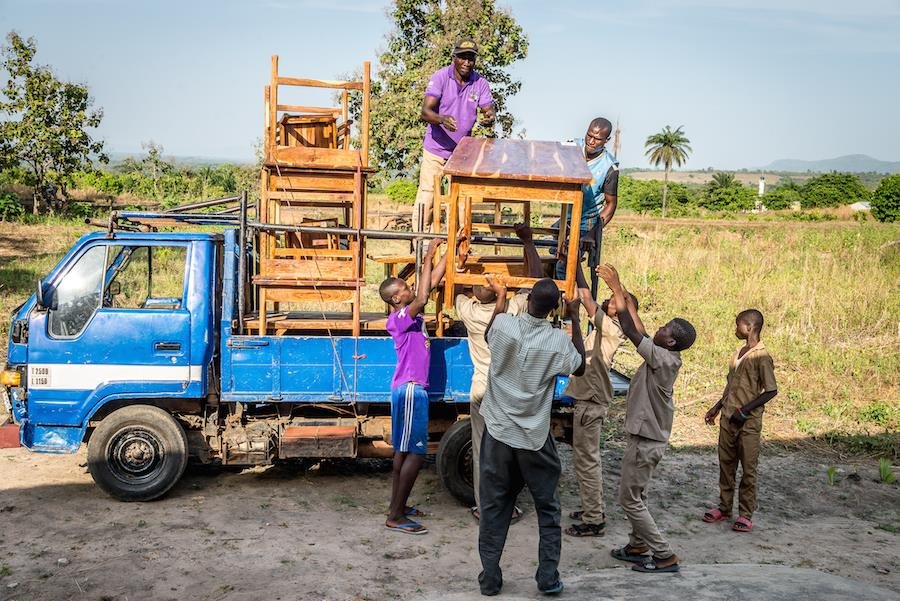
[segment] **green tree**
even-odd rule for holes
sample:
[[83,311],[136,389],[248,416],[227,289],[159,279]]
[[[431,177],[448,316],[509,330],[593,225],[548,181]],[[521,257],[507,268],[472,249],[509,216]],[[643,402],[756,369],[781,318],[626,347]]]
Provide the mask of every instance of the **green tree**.
[[894,174],[882,179],[871,200],[871,207],[872,215],[881,222],[893,222],[900,221],[900,174]]
[[667,124],[663,130],[648,137],[645,143],[646,153],[651,164],[656,167],[663,163],[665,171],[662,198],[662,218],[666,217],[666,210],[668,186],[668,177],[673,163],[679,166],[683,165],[691,151],[689,141],[684,134],[682,125],[673,131]]
[[[102,117],[102,109],[91,110],[92,101],[87,86],[58,80],[49,67],[33,64],[38,45],[33,38],[24,39],[14,31],[7,35],[7,46],[2,47],[2,66],[8,77],[0,98],[0,165],[25,165],[29,172],[29,184],[33,187],[34,213],[64,209],[68,201],[66,188],[74,171],[92,169],[91,157],[95,156],[103,164],[109,160],[103,152],[103,142],[93,139],[86,129],[99,127]],[[57,190],[62,194],[61,200],[57,195]]]
[[708,189],[713,190],[723,188],[727,188],[740,185],[737,181],[733,173],[725,172],[717,172],[712,175],[711,181],[707,185]]
[[[395,28],[387,35],[385,51],[379,56],[372,88],[370,112],[370,149],[374,165],[381,169],[381,178],[389,180],[397,176],[411,177],[415,174],[421,154],[425,126],[419,116],[427,82],[433,72],[449,64],[454,43],[461,37],[470,36],[479,43],[479,51],[476,69],[490,84],[497,115],[495,127],[504,138],[512,135],[515,121],[508,107],[508,100],[521,89],[521,82],[513,77],[507,67],[527,56],[528,40],[522,28],[507,9],[499,8],[493,0],[394,0],[389,12]],[[354,118],[359,124],[360,103],[357,93],[351,106]]]
[[740,184],[715,188],[706,190],[701,196],[700,201],[700,206],[710,210],[729,211],[740,211],[753,209],[758,196],[756,191]]
[[862,184],[856,174],[832,172],[809,179],[803,187],[802,192],[804,208],[832,207],[849,204],[870,199],[870,193]]

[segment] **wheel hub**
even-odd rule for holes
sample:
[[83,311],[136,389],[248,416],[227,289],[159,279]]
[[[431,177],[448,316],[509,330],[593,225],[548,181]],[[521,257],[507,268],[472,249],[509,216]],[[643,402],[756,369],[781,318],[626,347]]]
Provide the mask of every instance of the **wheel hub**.
[[152,478],[154,474],[161,466],[163,455],[159,439],[153,433],[141,428],[129,427],[120,431],[111,439],[109,447],[109,463],[114,474],[121,480],[131,482]]

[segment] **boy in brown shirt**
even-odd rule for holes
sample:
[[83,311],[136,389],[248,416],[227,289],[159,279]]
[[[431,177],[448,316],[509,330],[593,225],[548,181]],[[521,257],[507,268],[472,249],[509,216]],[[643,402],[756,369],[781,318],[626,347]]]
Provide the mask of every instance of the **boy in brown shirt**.
[[[579,537],[590,536],[602,536],[605,531],[605,506],[603,496],[602,463],[600,449],[600,438],[613,393],[609,372],[616,351],[626,339],[619,324],[614,296],[599,305],[593,298],[580,265],[576,268],[576,280],[582,304],[595,326],[585,341],[587,351],[585,373],[581,376],[571,376],[563,394],[576,400],[573,421],[573,466],[579,485],[582,509],[571,513],[570,518],[581,521],[564,530],[567,535]],[[565,253],[560,253],[560,261],[565,262]],[[636,298],[632,297],[636,308],[638,304]]]
[[597,272],[613,292],[622,331],[637,348],[637,352],[644,360],[632,378],[626,401],[625,429],[629,438],[622,461],[618,500],[631,525],[631,531],[628,544],[610,552],[614,558],[633,563],[632,570],[648,573],[678,572],[679,568],[678,559],[667,540],[662,536],[647,506],[647,490],[654,471],[666,449],[671,432],[674,413],[673,389],[682,363],[680,351],[690,348],[696,339],[695,328],[683,318],[674,318],[657,330],[652,339],[648,336],[630,296],[625,292],[615,268],[608,264],[597,267]]
[[721,412],[718,448],[720,471],[720,498],[718,507],[709,510],[703,516],[703,521],[710,523],[730,519],[732,513],[736,479],[737,465],[741,463],[742,473],[739,489],[739,516],[731,528],[739,532],[750,532],[753,527],[751,516],[757,505],[757,471],[764,405],[778,394],[773,361],[760,338],[764,322],[763,314],[754,308],[739,312],[736,318],[735,336],[746,343],[735,355],[731,363],[723,396],[705,415],[706,424],[713,424],[716,416]]

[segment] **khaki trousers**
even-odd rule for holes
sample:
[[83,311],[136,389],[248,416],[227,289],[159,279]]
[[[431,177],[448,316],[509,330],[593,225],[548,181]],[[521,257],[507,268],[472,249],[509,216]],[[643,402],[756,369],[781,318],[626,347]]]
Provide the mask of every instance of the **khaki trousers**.
[[590,524],[600,524],[605,522],[605,509],[603,493],[602,463],[600,449],[600,439],[608,407],[589,400],[576,400],[573,424],[573,459],[574,469],[579,485],[583,513],[582,522]]
[[739,516],[750,519],[757,506],[757,478],[758,460],[761,443],[762,418],[749,419],[741,428],[737,428],[726,419],[720,420],[720,426],[718,450],[720,471],[720,496],[719,509],[725,514],[732,515],[737,468],[740,462],[742,473],[739,488]]
[[480,507],[480,464],[481,444],[485,428],[485,424],[484,420],[480,414],[480,407],[486,388],[485,384],[473,381],[471,386],[470,395],[470,418],[472,434],[472,450],[474,491],[476,506]]
[[[447,160],[424,149],[420,169],[419,185],[412,215],[413,231],[430,231],[433,221],[434,200],[435,192],[434,188],[435,178],[442,173],[442,169]],[[420,211],[424,211],[422,225],[418,222]]]
[[671,557],[674,553],[669,543],[661,534],[647,506],[647,491],[654,471],[665,451],[668,443],[629,434],[626,450],[621,464],[621,475],[618,499],[631,525],[631,530],[629,544],[633,547],[649,547],[656,558],[663,559]]

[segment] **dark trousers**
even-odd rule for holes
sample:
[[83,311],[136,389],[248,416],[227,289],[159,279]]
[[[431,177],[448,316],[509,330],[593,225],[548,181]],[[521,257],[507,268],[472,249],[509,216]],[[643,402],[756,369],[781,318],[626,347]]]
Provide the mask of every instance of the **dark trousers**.
[[540,589],[552,587],[559,579],[558,566],[561,552],[560,503],[557,489],[561,471],[561,466],[554,441],[550,435],[541,449],[536,451],[517,449],[495,439],[485,430],[482,441],[480,463],[480,504],[479,549],[483,570],[479,577],[482,594],[498,593],[502,585],[502,573],[499,563],[506,540],[515,502],[524,485],[527,484],[533,498],[539,525],[539,564],[535,578]]

